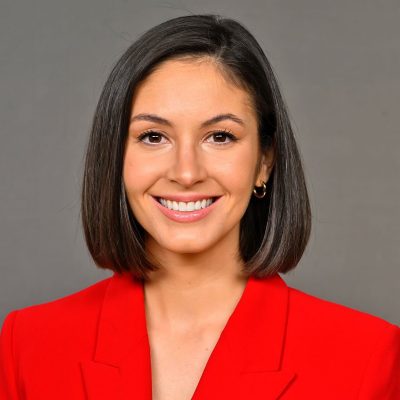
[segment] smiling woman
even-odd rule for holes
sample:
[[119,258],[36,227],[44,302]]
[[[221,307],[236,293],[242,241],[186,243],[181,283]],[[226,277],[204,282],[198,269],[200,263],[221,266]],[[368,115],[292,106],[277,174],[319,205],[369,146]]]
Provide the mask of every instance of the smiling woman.
[[[119,272],[129,270],[136,278],[147,280],[151,271],[165,268],[165,261],[159,258],[153,246],[166,240],[188,250],[192,247],[197,258],[202,255],[200,238],[219,244],[219,256],[235,253],[237,266],[245,276],[265,277],[277,272],[286,272],[296,266],[305,249],[311,231],[311,213],[301,161],[285,106],[270,64],[255,39],[243,26],[235,21],[207,15],[175,18],[151,29],[132,45],[116,64],[103,90],[95,116],[87,153],[82,199],[82,217],[88,247],[97,265]],[[164,218],[163,209],[155,208],[152,197],[159,197],[170,201],[179,196],[186,201],[200,194],[202,200],[212,197],[221,197],[219,205],[201,224],[177,225]],[[190,220],[190,216],[175,212],[176,218]],[[263,199],[256,198],[260,190]],[[233,191],[226,186],[228,180]],[[167,34],[161,41],[159,35]]]
[[87,246],[97,266],[114,270],[113,276],[76,293],[54,301],[11,312],[5,320],[1,336],[0,399],[151,399],[198,400],[221,399],[400,399],[400,328],[382,319],[290,288],[279,275],[296,267],[307,245],[311,228],[311,213],[301,160],[286,109],[269,62],[256,40],[241,23],[215,15],[190,15],[169,20],[147,31],[126,50],[111,72],[99,99],[87,148],[82,193],[82,218]]
[[[178,254],[189,253],[204,256],[208,252],[208,260],[220,265],[232,265],[231,252],[239,248],[240,220],[247,208],[254,186],[267,182],[273,163],[273,150],[272,145],[261,154],[259,145],[256,107],[248,91],[227,80],[211,57],[192,59],[186,58],[164,61],[137,87],[133,97],[128,139],[125,145],[123,180],[129,204],[136,219],[147,233],[146,250],[163,265],[160,255],[167,251]],[[218,255],[211,258],[209,251],[218,244]],[[188,270],[187,261],[179,256],[180,267]],[[160,206],[153,199],[161,199]],[[191,222],[184,225],[175,222]],[[209,111],[218,112],[213,116]]]

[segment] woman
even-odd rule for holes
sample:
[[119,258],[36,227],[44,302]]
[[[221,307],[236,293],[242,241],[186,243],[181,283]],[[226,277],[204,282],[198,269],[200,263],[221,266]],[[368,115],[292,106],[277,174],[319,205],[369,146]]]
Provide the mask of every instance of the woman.
[[278,273],[284,273],[296,267],[306,247],[311,227],[310,208],[301,162],[284,104],[268,60],[252,35],[238,22],[211,15],[192,15],[169,20],[145,32],[116,63],[105,85],[97,107],[87,151],[82,194],[82,217],[87,246],[97,266],[114,270],[114,275],[70,296],[8,313],[1,332],[0,399],[195,399],[400,399],[400,328],[380,318],[327,301],[287,286]]

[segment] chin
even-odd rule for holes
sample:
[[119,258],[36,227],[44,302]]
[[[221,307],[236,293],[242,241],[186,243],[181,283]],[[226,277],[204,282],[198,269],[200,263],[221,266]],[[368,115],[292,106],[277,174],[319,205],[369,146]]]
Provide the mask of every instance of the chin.
[[212,246],[202,245],[187,241],[185,241],[176,246],[173,245],[169,246],[164,246],[164,248],[172,252],[179,254],[191,254],[200,253],[206,251]]

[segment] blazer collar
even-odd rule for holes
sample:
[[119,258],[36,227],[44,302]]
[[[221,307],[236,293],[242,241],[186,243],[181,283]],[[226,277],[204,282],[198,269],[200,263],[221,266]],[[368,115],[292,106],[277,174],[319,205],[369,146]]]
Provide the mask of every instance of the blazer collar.
[[[228,398],[233,400],[250,399],[274,400],[290,385],[295,376],[294,371],[281,370],[281,362],[288,309],[288,287],[280,275],[276,274],[270,277],[259,279],[253,277],[249,278],[244,291],[235,309],[222,332],[218,341],[210,356],[193,396],[192,400],[209,399],[212,392],[214,398]],[[99,318],[96,346],[93,360],[82,360],[81,365],[88,400],[114,399],[125,400],[132,398],[143,400],[151,400],[151,373],[150,350],[146,326],[143,284],[126,272],[122,274],[116,274],[111,278],[104,297]]]

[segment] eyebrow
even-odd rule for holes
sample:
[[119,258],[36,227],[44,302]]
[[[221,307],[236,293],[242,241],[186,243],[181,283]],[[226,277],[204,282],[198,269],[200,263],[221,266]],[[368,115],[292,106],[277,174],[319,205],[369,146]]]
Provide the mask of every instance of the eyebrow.
[[[225,120],[230,120],[242,126],[246,125],[243,120],[237,116],[233,114],[229,113],[219,114],[205,121],[201,124],[201,128],[207,127],[209,126]],[[130,122],[137,121],[137,120],[142,121],[147,121],[156,123],[172,127],[172,123],[166,119],[154,114],[142,113],[131,118]]]

